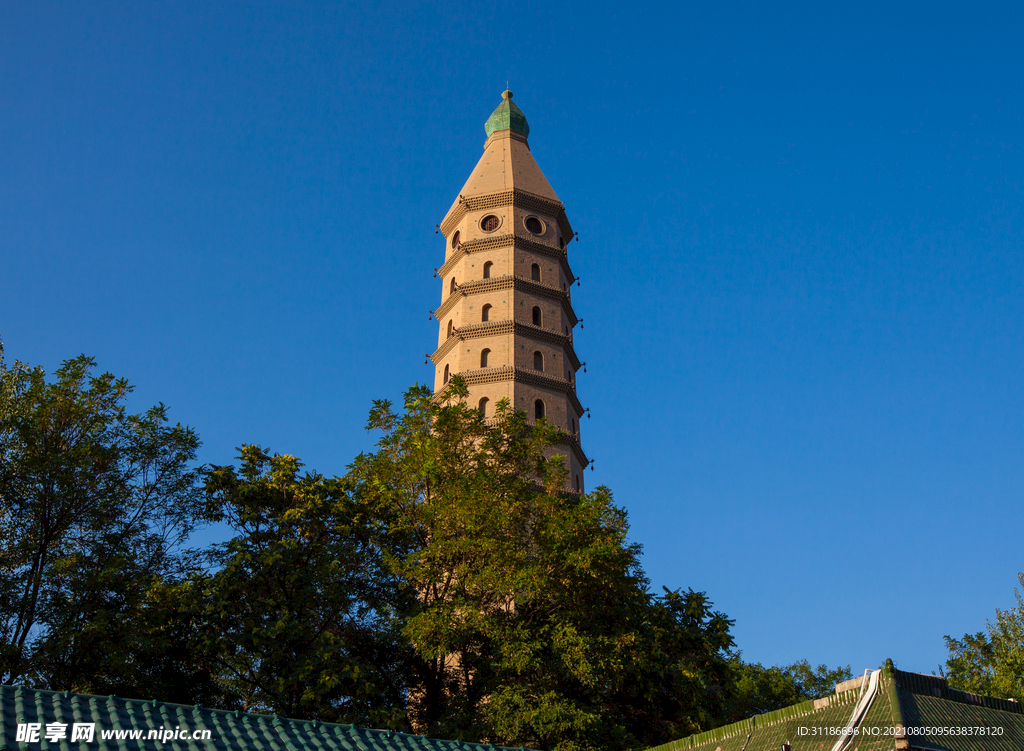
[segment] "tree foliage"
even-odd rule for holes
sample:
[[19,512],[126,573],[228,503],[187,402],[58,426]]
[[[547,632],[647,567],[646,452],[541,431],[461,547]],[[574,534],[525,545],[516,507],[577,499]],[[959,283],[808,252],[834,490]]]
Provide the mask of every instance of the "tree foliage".
[[1014,590],[1017,606],[1006,610],[997,609],[995,622],[987,622],[985,631],[964,635],[960,640],[945,636],[946,645],[949,652],[945,673],[950,685],[964,691],[1024,702],[1024,593],[1024,573],[1018,573],[1018,579],[1022,587]]
[[457,377],[439,401],[424,386],[408,391],[403,414],[395,413],[388,402],[376,402],[369,425],[384,432],[375,453],[358,456],[349,473],[358,502],[379,525],[380,543],[390,570],[414,593],[403,629],[417,655],[410,702],[411,721],[417,730],[433,735],[557,749],[632,747],[704,727],[715,711],[706,698],[723,695],[730,624],[700,593],[670,593],[660,602],[651,597],[639,561],[640,547],[627,541],[626,512],[615,506],[606,487],[584,495],[564,492],[566,472],[553,447],[565,438],[543,419],[532,424],[506,401],[498,402],[495,419],[488,420],[464,402],[468,391]]
[[83,356],[65,362],[48,382],[45,371],[16,362],[8,368],[0,356],[0,680],[100,692],[154,681],[165,688],[176,679],[148,660],[143,629],[151,588],[183,571],[183,560],[175,552],[206,512],[193,463],[199,442],[192,429],[168,424],[166,406],[159,404],[140,414],[130,414],[124,404],[133,387],[108,373],[93,375],[95,361]]
[[225,694],[236,697],[245,710],[376,726],[400,726],[404,712],[406,647],[397,620],[401,594],[383,565],[365,520],[352,501],[345,481],[312,474],[299,475],[301,464],[294,456],[270,455],[256,445],[240,448],[240,468],[214,467],[207,474],[206,491],[237,536],[217,548],[211,557],[217,571],[189,583],[205,629],[194,646],[213,665]]
[[[566,751],[648,747],[822,693],[850,673],[799,663],[781,669],[743,664],[733,652],[732,624],[701,591],[669,589],[654,597],[640,564],[640,547],[628,539],[628,518],[604,486],[586,494],[569,492],[559,448],[568,438],[544,419],[533,421],[503,400],[490,420],[466,404],[468,388],[456,377],[439,398],[424,386],[410,389],[400,412],[384,401],[374,403],[368,427],[381,433],[374,451],[358,455],[342,478],[303,472],[300,460],[250,445],[239,448],[238,466],[194,467],[198,438],[190,428],[168,424],[164,405],[133,415],[124,406],[132,387],[81,357],[64,363],[49,382],[41,369],[0,366],[0,664],[3,680],[87,692],[137,696],[424,732],[433,736]],[[198,523],[226,522],[232,539],[199,552],[182,549]]]
[[730,666],[733,674],[729,699],[720,723],[727,724],[812,699],[817,699],[833,693],[835,685],[852,678],[851,666],[831,668],[823,664],[813,668],[807,660],[802,660],[789,665],[765,667],[759,663],[745,663],[740,652],[731,657]]

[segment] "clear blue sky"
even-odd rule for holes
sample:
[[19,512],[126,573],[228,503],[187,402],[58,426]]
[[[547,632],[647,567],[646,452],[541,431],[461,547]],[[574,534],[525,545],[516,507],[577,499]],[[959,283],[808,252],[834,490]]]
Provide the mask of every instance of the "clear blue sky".
[[891,657],[904,669],[931,672],[946,656],[941,636],[978,630],[997,607],[1011,606],[1015,574],[1024,567],[1024,282],[1022,20],[1020,4],[872,4],[621,3],[70,3],[24,2],[0,6],[0,332],[8,357],[52,368],[83,351],[137,385],[136,409],[161,400],[202,435],[204,461],[227,464],[243,441],[298,455],[319,472],[338,473],[373,440],[363,429],[370,402],[432,377],[423,355],[434,348],[442,242],[433,232],[482,151],[483,125],[508,80],[531,125],[531,146],[580,235],[570,259],[582,282],[573,300],[585,323],[575,342],[588,366],[577,387],[594,418],[583,423],[585,448],[597,460],[588,485],[608,484],[628,511],[653,585],[702,589],[735,621],[738,644],[753,661],[850,663],[857,672]]

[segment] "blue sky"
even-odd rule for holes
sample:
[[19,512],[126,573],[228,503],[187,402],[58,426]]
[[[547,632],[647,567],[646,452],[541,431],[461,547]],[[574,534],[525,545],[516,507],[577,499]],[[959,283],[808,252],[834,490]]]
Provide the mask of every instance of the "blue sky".
[[423,356],[434,348],[442,243],[434,231],[482,151],[484,123],[508,80],[531,125],[531,148],[581,235],[569,258],[582,283],[573,302],[585,322],[575,341],[588,372],[579,376],[585,448],[596,461],[588,485],[608,484],[628,511],[653,585],[702,589],[732,618],[745,657],[770,664],[806,659],[864,669],[891,657],[904,669],[931,672],[946,658],[941,636],[979,630],[997,607],[1008,607],[1024,555],[1021,528],[1024,493],[1024,259],[1021,7],[1017,4],[871,4],[827,5],[548,3],[87,3],[32,2],[0,7],[0,332],[8,357],[51,368],[83,351],[135,384],[135,408],[161,401],[202,435],[202,461],[227,464],[244,441],[297,455],[316,471],[338,473],[374,440],[363,428],[370,402],[432,378]]

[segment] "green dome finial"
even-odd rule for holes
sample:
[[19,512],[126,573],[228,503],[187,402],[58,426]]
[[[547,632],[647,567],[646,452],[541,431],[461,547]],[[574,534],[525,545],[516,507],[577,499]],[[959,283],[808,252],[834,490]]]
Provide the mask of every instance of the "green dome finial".
[[529,133],[529,126],[523,113],[517,105],[512,102],[512,92],[507,88],[502,94],[503,101],[490,116],[485,123],[485,132],[489,138],[495,131],[511,130],[528,138]]

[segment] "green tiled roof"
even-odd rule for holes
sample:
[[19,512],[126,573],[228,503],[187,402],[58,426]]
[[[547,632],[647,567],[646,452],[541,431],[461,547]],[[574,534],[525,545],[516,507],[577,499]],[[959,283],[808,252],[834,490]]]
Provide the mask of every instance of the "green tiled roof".
[[[278,716],[216,710],[201,707],[6,686],[0,686],[0,748],[4,751],[45,751],[59,749],[63,751],[125,751],[138,749],[174,751],[493,751],[497,747],[480,744],[435,739],[389,731],[365,729],[350,725],[286,719]],[[170,737],[163,742],[144,738],[152,730],[163,730],[208,731],[209,740],[183,740]],[[93,742],[71,741],[73,723],[94,724]],[[38,742],[17,741],[18,724],[41,724]],[[49,725],[66,725],[64,740],[45,741],[45,733]],[[102,738],[104,730],[109,734],[120,732],[123,738]],[[132,731],[141,731],[142,739],[130,738]]]
[[528,138],[530,128],[524,114],[518,106],[512,102],[512,92],[507,90],[502,94],[503,100],[490,116],[485,123],[485,132],[489,138],[494,132],[509,129]]
[[[846,751],[891,751],[898,749],[940,751],[1019,751],[1024,748],[1024,708],[1016,702],[979,696],[951,689],[943,678],[910,673],[882,667],[877,695]],[[818,700],[806,702],[662,745],[651,751],[779,751],[787,741],[793,751],[829,751],[840,736],[829,734],[846,726],[859,699],[859,687]],[[986,735],[956,734],[958,728],[987,728]],[[903,736],[897,740],[893,728],[902,728]]]
[[[949,688],[945,679],[939,677],[897,672],[897,691],[905,725],[928,731],[910,739],[912,748],[917,746],[945,751],[1001,751],[1005,749],[1024,750],[1024,709],[1020,703],[972,694]],[[972,727],[1003,728],[1002,736],[968,736],[946,735],[933,729],[945,727]]]

